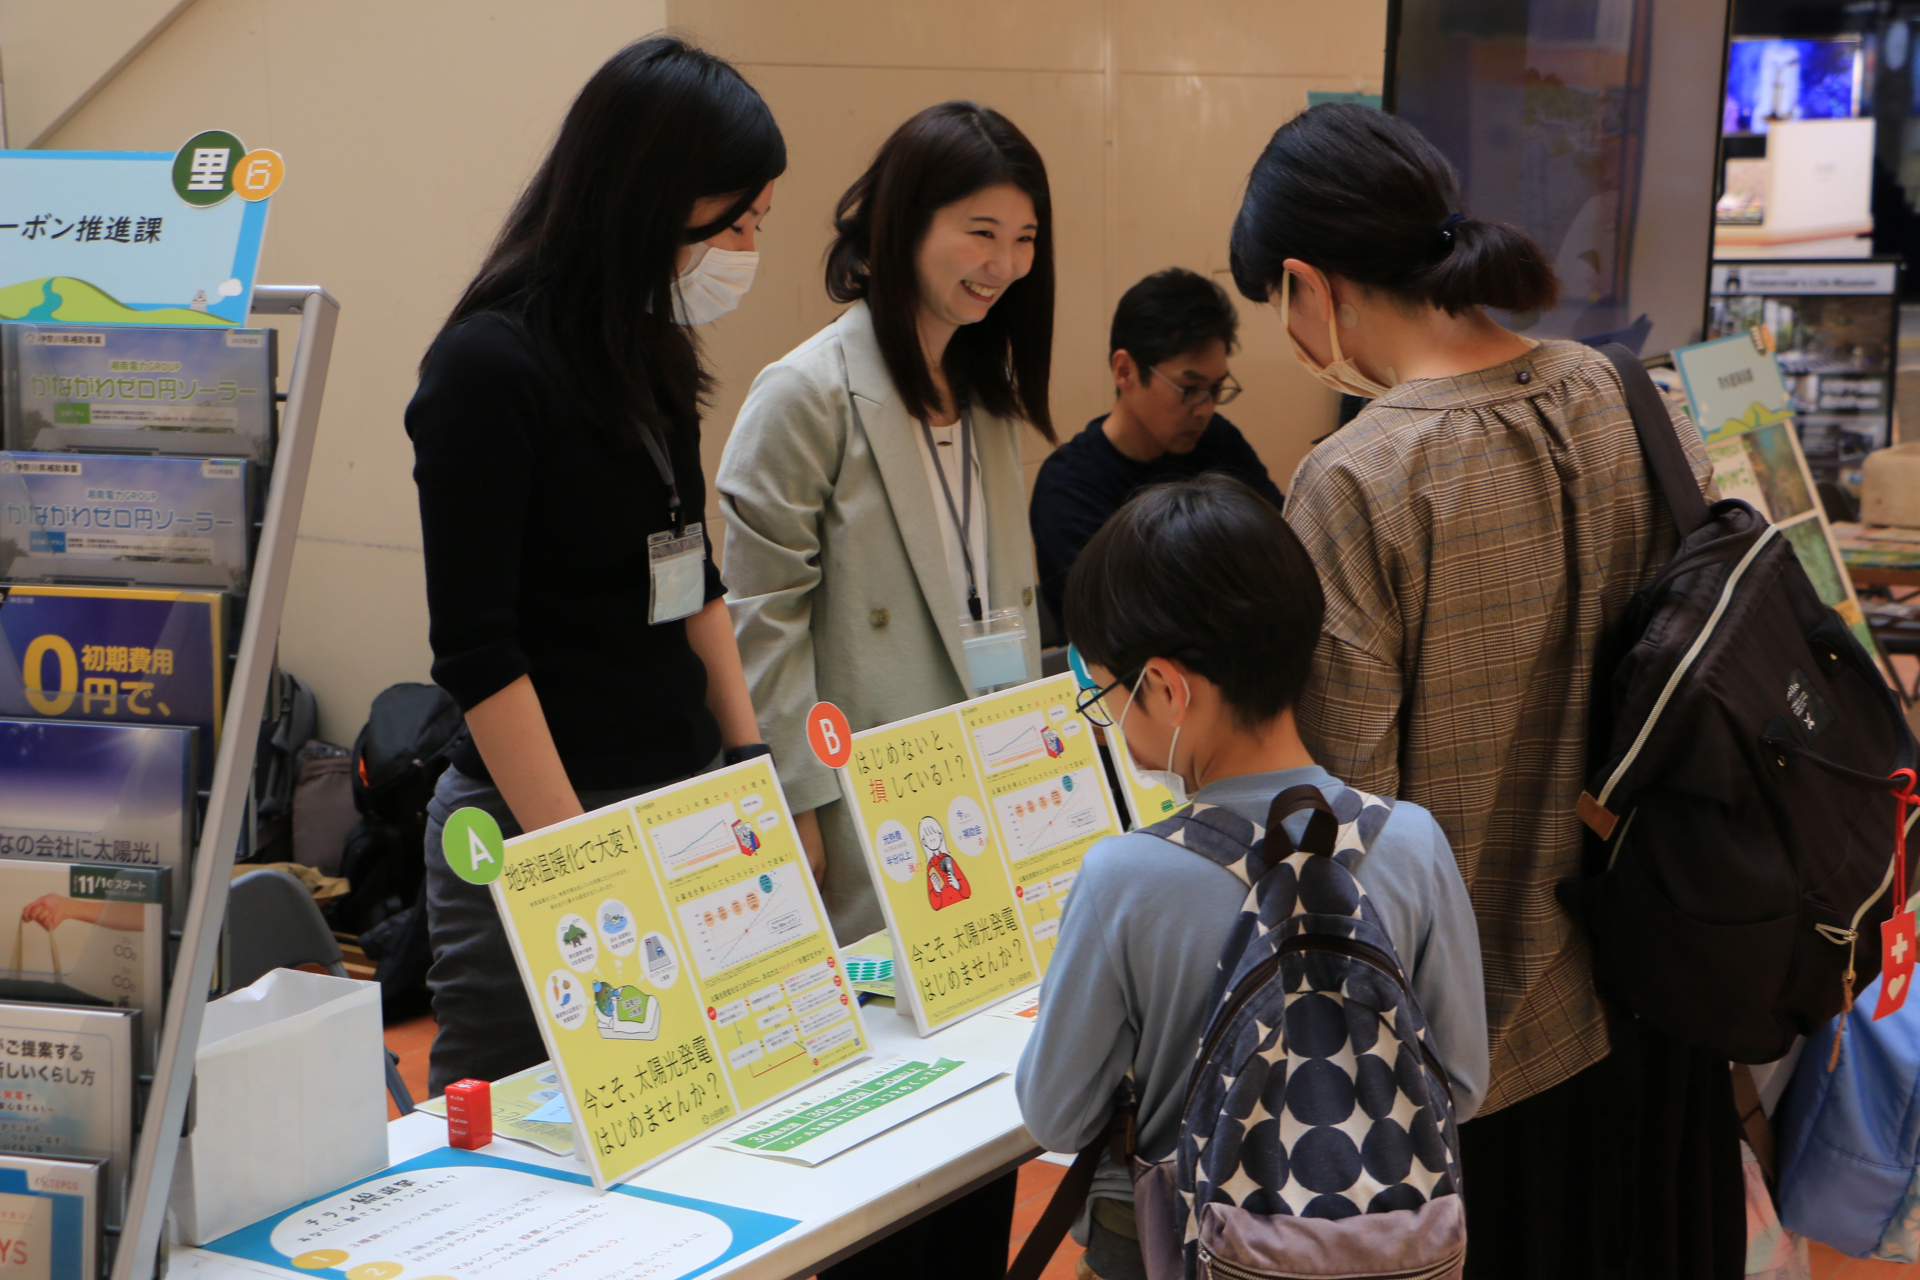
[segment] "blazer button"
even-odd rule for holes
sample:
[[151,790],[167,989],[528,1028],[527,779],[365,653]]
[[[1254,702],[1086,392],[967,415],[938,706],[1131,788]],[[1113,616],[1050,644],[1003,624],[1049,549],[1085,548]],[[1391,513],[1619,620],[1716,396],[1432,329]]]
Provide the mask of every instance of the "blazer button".
[[878,629],[888,627],[890,620],[890,614],[887,608],[875,608],[870,615],[870,623],[873,628]]
[[1034,599],[1034,589],[1030,586],[1023,589],[1021,598],[1023,607],[1031,607]]

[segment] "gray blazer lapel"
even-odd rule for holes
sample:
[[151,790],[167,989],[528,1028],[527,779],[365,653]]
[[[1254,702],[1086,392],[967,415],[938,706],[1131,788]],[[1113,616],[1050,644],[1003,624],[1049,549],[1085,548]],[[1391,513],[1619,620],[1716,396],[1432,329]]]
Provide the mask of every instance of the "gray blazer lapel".
[[934,502],[915,434],[918,428],[897,397],[872,331],[871,319],[864,302],[855,303],[837,322],[858,426],[866,436],[882,478],[895,521],[924,598],[963,688],[971,688],[953,602],[953,589]]

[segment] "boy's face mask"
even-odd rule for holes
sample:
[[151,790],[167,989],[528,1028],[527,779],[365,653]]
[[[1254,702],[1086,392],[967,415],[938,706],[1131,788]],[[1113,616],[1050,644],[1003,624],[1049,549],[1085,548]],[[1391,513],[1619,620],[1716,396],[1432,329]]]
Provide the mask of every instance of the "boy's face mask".
[[[1184,779],[1175,771],[1174,763],[1181,726],[1176,726],[1169,746],[1166,767],[1162,769],[1150,769],[1143,767],[1133,749],[1132,740],[1128,740],[1127,751],[1133,766],[1143,781],[1150,785],[1157,783],[1166,787],[1171,794],[1176,808],[1188,804],[1188,793]],[[1144,668],[1130,691],[1128,704],[1117,727],[1124,736],[1124,723],[1134,704],[1146,674]],[[1183,675],[1182,682],[1188,708],[1191,704],[1191,691]]]
[[[1292,334],[1289,326],[1290,308],[1290,286],[1293,272],[1284,272],[1280,312],[1283,324],[1297,362],[1321,383],[1338,392],[1367,399],[1376,399],[1391,390],[1391,386],[1381,384],[1360,371],[1351,359],[1343,356],[1334,312],[1348,308],[1334,306],[1329,290],[1328,334],[1333,360],[1324,366],[1316,364],[1311,356]],[[1388,378],[1397,378],[1395,371],[1390,367],[1386,371]]]

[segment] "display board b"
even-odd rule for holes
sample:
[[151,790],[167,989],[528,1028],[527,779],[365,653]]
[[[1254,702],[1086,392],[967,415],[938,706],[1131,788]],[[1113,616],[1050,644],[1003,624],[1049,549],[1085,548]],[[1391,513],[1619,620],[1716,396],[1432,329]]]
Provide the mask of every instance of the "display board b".
[[851,735],[851,754],[839,775],[895,945],[897,997],[907,1003],[923,1036],[1038,983],[1052,955],[1064,906],[1084,854],[1098,839],[1121,830],[1095,742],[1075,707],[1076,681],[1064,674]]

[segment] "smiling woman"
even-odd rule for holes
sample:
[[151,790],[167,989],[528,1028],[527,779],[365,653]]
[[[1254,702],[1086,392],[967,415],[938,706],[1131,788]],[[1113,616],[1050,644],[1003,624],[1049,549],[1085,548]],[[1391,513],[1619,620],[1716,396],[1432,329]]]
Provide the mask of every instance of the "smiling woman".
[[[1031,143],[1001,114],[972,102],[948,102],[924,110],[899,127],[839,203],[825,274],[830,297],[851,306],[829,327],[759,374],[730,436],[715,484],[727,523],[728,598],[754,704],[839,938],[859,939],[883,924],[837,781],[808,748],[804,716],[819,699],[836,703],[856,731],[949,705],[995,685],[1039,675],[1032,552],[1025,517],[1018,420],[1054,439],[1047,407],[1054,297],[1051,202],[1045,167]],[[886,1275],[999,1278],[1004,1272],[1014,1187],[1009,1175],[822,1273],[827,1280]],[[929,882],[929,894],[964,898],[966,879],[952,871]]]

